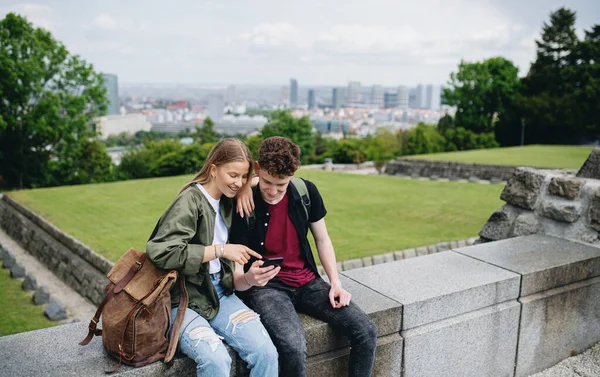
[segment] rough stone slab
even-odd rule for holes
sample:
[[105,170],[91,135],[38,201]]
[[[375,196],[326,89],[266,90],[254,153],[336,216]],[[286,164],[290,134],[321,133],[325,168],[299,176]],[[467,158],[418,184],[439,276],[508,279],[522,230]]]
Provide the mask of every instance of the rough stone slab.
[[343,271],[343,269],[342,262],[338,261],[336,264],[336,267],[338,271],[339,272]]
[[480,236],[490,240],[498,240],[507,238],[510,233],[512,225],[512,221],[515,217],[514,211],[507,204],[501,208],[492,213],[492,214],[482,229],[479,234]]
[[357,268],[363,267],[362,259],[358,258],[359,259],[355,259],[347,260],[342,262],[343,269],[344,271]]
[[12,278],[24,278],[26,275],[26,271],[24,266],[23,265],[19,263],[15,263],[10,269],[10,274]]
[[407,249],[403,251],[405,259],[412,258],[417,256],[416,251],[416,249]]
[[[393,334],[382,338],[378,338],[375,356],[375,361],[372,376],[400,376],[402,369],[402,347],[403,341],[399,334]],[[342,349],[311,357],[307,359],[307,376],[322,377],[336,377],[349,375],[347,367],[349,359],[350,348],[347,347]]]
[[373,263],[374,265],[381,264],[385,263],[385,259],[383,255],[374,255],[373,258]]
[[36,290],[38,286],[37,287],[37,282],[36,278],[32,275],[28,274],[25,278],[21,286],[23,290],[28,291]]
[[394,259],[396,260],[400,260],[404,259],[404,255],[403,251],[395,251],[394,254]]
[[540,211],[543,216],[561,222],[572,223],[579,219],[582,209],[581,203],[557,199],[547,198],[541,201]]
[[590,227],[597,231],[600,231],[600,190],[597,190],[593,198],[591,199],[588,214],[589,221]]
[[457,243],[457,248],[459,248],[466,247],[467,245],[467,240],[459,240]]
[[439,252],[446,251],[451,249],[450,243],[448,242],[441,242],[443,243],[438,243],[436,246],[437,252]]
[[488,307],[454,317],[401,332],[404,342],[404,377],[421,376],[449,377],[462,376],[484,377],[489,376],[512,376],[517,345],[520,304],[515,300]]
[[373,260],[371,256],[367,256],[362,258],[363,266],[372,266],[373,264]]
[[394,253],[392,252],[388,252],[390,253],[383,254],[384,259],[384,263],[387,263],[392,262],[396,259],[394,259]]
[[521,297],[578,281],[600,276],[600,248],[547,235],[531,235],[482,244],[458,250],[457,252],[514,272],[522,275],[521,284]]
[[576,176],[581,178],[585,178],[600,179],[600,148],[594,148],[578,172]]
[[428,254],[432,254],[438,252],[437,247],[436,245],[429,245],[428,244],[427,249]]
[[3,268],[8,269],[12,268],[16,263],[16,259],[15,258],[11,253],[7,251],[3,259]]
[[420,257],[344,272],[345,275],[402,304],[404,308],[403,329],[408,329],[513,299],[518,297],[520,276],[514,273],[451,251],[445,251]]
[[511,236],[514,237],[535,234],[539,232],[540,224],[534,213],[535,212],[524,212],[516,217],[513,226]]
[[2,246],[0,246],[0,260],[3,260],[5,256],[8,251],[7,249],[6,249]]
[[541,172],[531,168],[517,168],[505,187],[500,198],[508,203],[522,208],[531,210],[533,209],[539,195],[542,184],[544,180],[544,176]]
[[63,304],[55,299],[53,299],[48,305],[43,313],[52,321],[60,321],[68,319],[68,316],[66,308]]
[[522,309],[516,372],[517,377],[527,376],[550,367],[568,357],[582,352],[600,341],[600,277],[591,279],[521,298]]
[[33,301],[35,305],[39,305],[48,303],[50,299],[50,294],[46,286],[40,286],[36,291],[33,296]]
[[581,189],[585,183],[585,180],[573,177],[563,176],[555,177],[552,178],[548,187],[548,193],[551,195],[558,196],[566,199],[573,200],[578,198],[580,194]]
[[420,247],[416,248],[416,255],[419,256],[423,256],[429,254],[428,249],[425,245],[424,247]]

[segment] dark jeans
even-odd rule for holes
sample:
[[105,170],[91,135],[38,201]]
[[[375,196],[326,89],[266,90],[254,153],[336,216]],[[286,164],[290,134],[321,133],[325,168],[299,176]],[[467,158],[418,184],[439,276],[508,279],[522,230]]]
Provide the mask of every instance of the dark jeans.
[[262,323],[269,333],[279,353],[280,376],[306,376],[306,366],[307,350],[304,330],[296,310],[307,314],[324,321],[331,325],[334,331],[347,337],[351,345],[348,370],[350,376],[371,376],[375,354],[377,333],[376,327],[370,318],[352,301],[349,306],[337,309],[333,308],[329,301],[330,284],[318,277],[304,286],[299,288],[291,287],[275,279],[271,281],[264,287],[256,287],[241,295],[248,306],[260,314]]

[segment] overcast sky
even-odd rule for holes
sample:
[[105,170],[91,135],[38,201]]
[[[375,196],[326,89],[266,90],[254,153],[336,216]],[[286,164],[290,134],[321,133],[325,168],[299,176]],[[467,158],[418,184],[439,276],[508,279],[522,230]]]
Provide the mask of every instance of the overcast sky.
[[595,23],[600,23],[600,0],[594,0],[349,0],[308,0],[298,1],[276,0],[162,0],[64,0],[24,2],[0,0],[0,17],[11,11],[26,15],[34,24],[48,29],[72,51],[95,65],[96,70],[117,74],[121,83],[286,84],[291,77],[297,78],[300,85],[344,85],[350,80],[361,81],[363,85],[379,84],[389,86],[403,84],[413,86],[419,83],[445,83],[461,60],[474,61],[500,55],[510,59],[520,68],[520,75],[525,75],[535,55],[535,39],[539,37],[543,22],[549,20],[549,13],[563,5],[577,12],[577,28],[581,35]]

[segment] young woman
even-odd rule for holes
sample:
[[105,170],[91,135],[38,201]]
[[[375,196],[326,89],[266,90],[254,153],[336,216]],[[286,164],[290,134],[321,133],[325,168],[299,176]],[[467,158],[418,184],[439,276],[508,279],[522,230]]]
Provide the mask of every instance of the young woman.
[[[278,356],[274,345],[255,312],[251,311],[232,291],[237,290],[246,290],[254,285],[262,286],[279,272],[279,267],[260,268],[262,261],[256,261],[245,274],[242,266],[253,256],[261,260],[260,254],[242,245],[227,243],[233,210],[232,198],[245,186],[251,173],[253,162],[250,154],[244,143],[237,139],[223,139],[212,149],[199,173],[187,184],[160,218],[147,244],[146,250],[148,258],[158,267],[165,270],[175,269],[185,281],[189,300],[180,334],[178,349],[197,363],[197,376],[230,376],[231,359],[223,344],[222,339],[235,349],[251,370],[250,376],[278,376]],[[178,304],[180,291],[176,283],[171,293],[174,305]],[[172,308],[172,318],[175,318],[177,307]]]

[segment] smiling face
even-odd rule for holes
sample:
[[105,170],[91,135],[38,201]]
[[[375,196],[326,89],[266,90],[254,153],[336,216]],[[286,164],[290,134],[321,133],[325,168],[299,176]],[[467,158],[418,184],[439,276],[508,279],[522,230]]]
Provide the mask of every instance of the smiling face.
[[256,170],[259,176],[259,187],[263,200],[267,203],[273,205],[281,201],[286,193],[290,181],[293,176],[275,176],[268,173],[265,169],[261,169],[259,165],[255,164]]
[[246,161],[241,161],[237,162],[232,162],[219,166],[211,165],[211,174],[215,186],[219,193],[229,198],[233,198],[237,193],[238,191],[247,181],[249,173],[250,163]]

